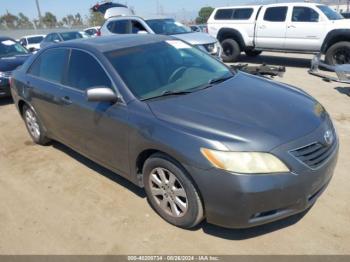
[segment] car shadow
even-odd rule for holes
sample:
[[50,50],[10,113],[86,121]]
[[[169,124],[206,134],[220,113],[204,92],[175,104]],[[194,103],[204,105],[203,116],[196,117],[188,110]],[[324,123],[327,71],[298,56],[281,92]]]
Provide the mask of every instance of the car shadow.
[[263,225],[245,229],[230,229],[217,226],[208,223],[204,221],[199,225],[192,230],[198,230],[202,229],[205,233],[213,236],[229,240],[243,240],[252,238],[260,236],[291,226],[295,224],[304,217],[311,208],[310,208],[300,213],[289,217],[273,222]]
[[303,68],[310,68],[311,64],[311,57],[309,58],[293,57],[284,57],[282,52],[281,56],[277,56],[265,55],[262,53],[263,54],[255,57],[249,57],[245,55],[241,55],[239,60],[238,63],[252,63],[273,65],[280,66],[298,67]]
[[344,94],[348,96],[350,96],[350,87],[335,87],[334,89],[338,91],[339,93]]
[[11,97],[8,97],[4,98],[0,98],[0,106],[5,106],[11,104],[13,104],[13,99]]
[[138,196],[142,198],[146,197],[144,190],[135,185],[131,182],[121,176],[106,168],[98,164],[87,158],[70,148],[58,142],[54,141],[51,144],[54,148],[59,150],[73,158],[78,161],[82,164],[93,170],[103,176],[115,182],[129,190]]
[[[294,224],[298,222],[310,209],[310,208],[303,212],[281,220],[264,225],[246,229],[229,229],[213,225],[206,222],[205,220],[197,226],[188,230],[193,231],[201,230],[206,234],[225,239],[232,240],[243,240],[260,236],[275,231],[285,228]],[[146,195],[143,189],[133,184],[133,183],[122,177],[87,158],[65,145],[55,141],[53,141],[50,145],[64,153],[68,155],[77,161],[98,173],[103,176],[115,182],[129,190],[139,197],[146,198]]]

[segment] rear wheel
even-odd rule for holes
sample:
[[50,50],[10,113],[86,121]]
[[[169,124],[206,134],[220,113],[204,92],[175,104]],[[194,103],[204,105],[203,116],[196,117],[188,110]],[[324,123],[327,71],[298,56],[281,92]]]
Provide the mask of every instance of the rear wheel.
[[254,50],[247,50],[246,49],[245,54],[250,57],[254,57],[259,55],[263,52],[262,51]]
[[325,58],[327,64],[331,65],[344,64],[350,64],[350,42],[348,42],[342,41],[344,42],[339,42],[333,45],[327,50]]
[[195,226],[203,220],[204,214],[201,200],[197,191],[191,180],[190,180],[181,166],[164,155],[159,154],[155,154],[146,161],[143,169],[145,189],[150,204],[159,215],[168,222],[176,226],[184,228],[190,228]]
[[239,44],[233,39],[225,39],[225,40],[221,42],[221,47],[222,45],[223,51],[222,58],[224,62],[233,62],[237,61],[240,55],[241,51]]
[[35,112],[29,106],[25,105],[23,107],[23,118],[27,129],[33,141],[38,144],[43,145],[47,144],[50,140],[50,139],[46,137],[43,127],[38,118]]

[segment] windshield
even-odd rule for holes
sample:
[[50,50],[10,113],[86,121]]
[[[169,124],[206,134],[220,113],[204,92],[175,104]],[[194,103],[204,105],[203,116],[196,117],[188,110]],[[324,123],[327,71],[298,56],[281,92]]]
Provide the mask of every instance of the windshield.
[[188,27],[172,19],[153,19],[151,20],[147,20],[146,22],[151,29],[157,34],[170,35],[182,34],[186,33],[190,33],[192,32],[191,28]]
[[105,55],[119,74],[132,93],[141,100],[148,99],[161,96],[166,93],[183,92],[193,92],[211,86],[209,83],[219,79],[224,79],[233,76],[233,73],[222,63],[203,52],[191,46],[180,40],[168,40],[145,45],[107,52]]
[[65,33],[60,33],[60,34],[64,41],[72,40],[75,39],[82,38],[82,35],[78,32],[63,32]]
[[344,17],[339,13],[334,10],[328,6],[324,5],[318,5],[317,7],[326,15],[329,20],[337,20],[344,19]]
[[37,44],[41,42],[44,38],[43,36],[37,36],[35,37],[31,37],[27,38],[28,43],[31,44]]
[[17,55],[26,54],[28,54],[28,52],[23,46],[16,42],[10,39],[6,40],[0,41],[0,57],[9,57]]

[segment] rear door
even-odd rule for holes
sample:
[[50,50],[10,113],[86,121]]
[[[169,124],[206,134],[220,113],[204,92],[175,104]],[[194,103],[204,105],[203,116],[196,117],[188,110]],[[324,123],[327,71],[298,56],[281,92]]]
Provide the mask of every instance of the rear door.
[[112,104],[109,102],[87,102],[86,89],[94,87],[107,87],[116,92],[115,88],[110,77],[104,68],[92,54],[82,50],[72,49],[70,55],[68,68],[64,83],[62,98],[64,102],[60,117],[64,123],[64,139],[65,143],[93,159],[107,166],[118,169],[123,172],[128,172],[129,168],[127,154],[128,156],[128,129],[127,122],[128,114],[126,105],[120,103]]
[[288,19],[286,35],[285,49],[296,50],[316,51],[320,50],[324,36],[327,31],[327,22],[323,20],[321,15],[319,11],[311,7],[301,6],[296,6],[290,11],[291,14]]
[[47,129],[49,137],[51,134],[55,138],[62,139],[62,122],[60,121],[61,105],[62,107],[61,98],[61,94],[62,82],[68,56],[68,50],[64,48],[51,48],[42,53],[33,63],[30,67],[27,73],[26,87],[28,92],[31,94],[31,103],[36,110],[41,121],[43,121],[44,125]]
[[286,33],[286,20],[287,16],[288,8],[287,6],[269,6],[261,8],[263,9],[260,12],[256,27],[256,37],[255,42],[257,48],[272,49],[283,49],[285,41]]

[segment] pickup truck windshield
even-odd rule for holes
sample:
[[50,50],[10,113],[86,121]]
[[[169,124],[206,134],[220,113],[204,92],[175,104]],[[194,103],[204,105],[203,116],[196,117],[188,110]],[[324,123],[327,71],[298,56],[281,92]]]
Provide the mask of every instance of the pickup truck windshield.
[[117,50],[104,53],[131,92],[140,100],[144,100],[162,96],[177,95],[187,94],[195,91],[213,86],[228,79],[233,76],[233,72],[223,64],[209,55],[195,48],[180,40],[174,39]]
[[149,20],[146,20],[146,22],[151,29],[157,34],[168,35],[174,35],[178,34],[191,33],[192,31],[190,28],[172,19],[153,19]]
[[9,39],[7,40],[0,41],[0,57],[8,57],[25,54],[28,54],[28,52],[23,46],[18,43],[13,41]]
[[340,14],[334,10],[327,6],[323,5],[318,5],[317,7],[326,15],[329,20],[337,20],[344,19],[344,17]]

